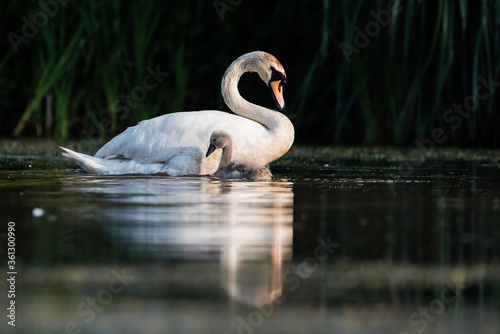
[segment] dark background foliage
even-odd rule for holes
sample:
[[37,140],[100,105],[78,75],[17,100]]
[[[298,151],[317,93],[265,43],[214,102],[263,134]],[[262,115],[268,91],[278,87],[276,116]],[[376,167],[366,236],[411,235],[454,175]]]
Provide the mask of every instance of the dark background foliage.
[[[434,140],[443,145],[498,147],[500,140],[500,124],[498,87],[480,85],[484,81],[500,82],[500,0],[414,0],[410,1],[292,0],[262,1],[247,0],[167,1],[142,0],[118,1],[94,0],[82,1],[6,1],[0,14],[0,108],[1,136],[47,136],[59,139],[92,137],[109,138],[141,120],[176,111],[210,109],[228,110],[220,95],[220,82],[226,68],[237,57],[249,51],[262,50],[275,55],[287,70],[285,93],[289,114],[295,124],[298,143],[329,144],[385,144],[408,145],[417,140]],[[244,75],[240,85],[242,95],[253,102],[274,107],[270,94],[257,75]],[[125,97],[142,85],[148,70],[157,68],[170,74],[154,89],[148,90],[136,100]],[[36,32],[26,30],[26,22],[37,23]],[[31,37],[17,44],[12,38],[24,38],[27,31]],[[468,104],[470,111],[453,108]]]

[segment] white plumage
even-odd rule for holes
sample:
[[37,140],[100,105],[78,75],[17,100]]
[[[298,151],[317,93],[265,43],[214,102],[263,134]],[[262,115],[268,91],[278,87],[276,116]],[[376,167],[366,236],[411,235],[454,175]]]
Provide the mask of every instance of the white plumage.
[[243,99],[238,91],[237,84],[242,74],[246,72],[257,72],[262,79],[271,89],[280,109],[284,108],[282,85],[286,79],[284,69],[274,56],[264,52],[257,51],[243,55],[232,63],[226,72],[222,81],[222,92],[225,102],[235,114],[212,110],[171,113],[141,122],[135,126],[129,128],[111,140],[100,149],[94,157],[75,152],[65,148],[63,155],[83,168],[87,172],[96,174],[167,173],[173,176],[194,174],[198,175],[213,174],[217,169],[220,158],[220,151],[205,157],[209,144],[209,138],[215,129],[224,129],[233,139],[233,159],[246,161],[258,166],[265,166],[282,156],[291,147],[294,137],[294,128],[288,118],[279,112],[253,104]]

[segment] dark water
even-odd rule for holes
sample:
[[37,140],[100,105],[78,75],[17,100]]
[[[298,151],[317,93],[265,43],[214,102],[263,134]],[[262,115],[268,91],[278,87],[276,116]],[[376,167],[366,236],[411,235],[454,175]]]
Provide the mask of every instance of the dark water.
[[[9,222],[15,222],[15,298],[6,296],[11,287],[4,278],[0,284],[2,309],[1,333],[472,333],[499,333],[500,326],[500,151],[437,150],[420,161],[410,159],[411,150],[344,148],[296,148],[272,166],[275,182],[226,181],[208,177],[125,176],[101,177],[84,174],[60,157],[54,142],[31,146],[24,143],[2,142],[0,173],[1,201],[0,253],[3,276],[9,278],[7,236]],[[6,307],[11,300],[16,300],[16,327],[9,326]]]

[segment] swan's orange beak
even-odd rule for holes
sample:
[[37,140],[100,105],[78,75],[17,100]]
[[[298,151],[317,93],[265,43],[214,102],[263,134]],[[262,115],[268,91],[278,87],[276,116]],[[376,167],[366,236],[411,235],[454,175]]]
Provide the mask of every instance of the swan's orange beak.
[[285,104],[283,96],[283,87],[284,83],[281,79],[276,81],[272,81],[268,84],[272,92],[272,94],[277,104],[280,111],[284,111],[285,109]]

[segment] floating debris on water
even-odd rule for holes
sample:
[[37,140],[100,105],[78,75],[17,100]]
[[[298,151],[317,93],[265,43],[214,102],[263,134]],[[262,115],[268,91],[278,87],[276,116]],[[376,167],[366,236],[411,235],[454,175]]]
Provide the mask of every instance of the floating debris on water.
[[45,215],[45,211],[44,209],[35,207],[32,211],[32,215],[37,218],[41,217]]

